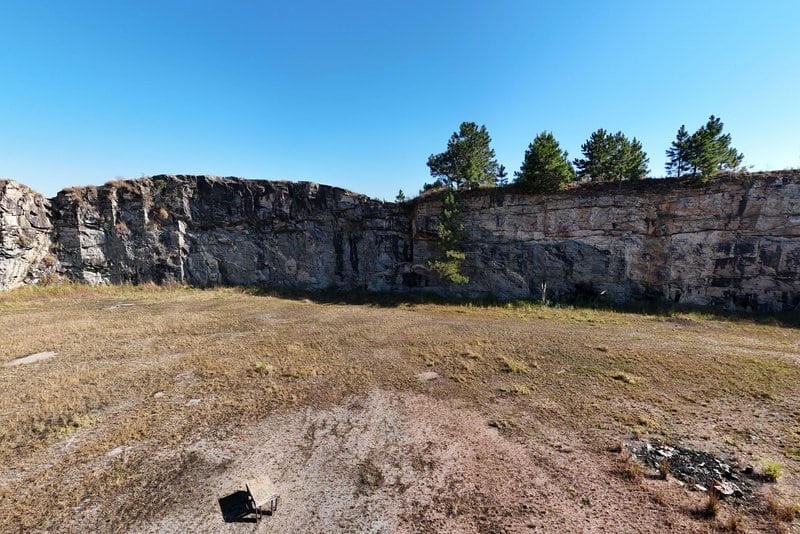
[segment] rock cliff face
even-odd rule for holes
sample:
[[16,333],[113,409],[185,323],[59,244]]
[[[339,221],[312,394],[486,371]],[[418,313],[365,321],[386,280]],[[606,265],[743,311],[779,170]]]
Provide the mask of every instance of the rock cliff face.
[[[547,296],[558,299],[577,294],[587,297],[603,296],[615,301],[654,300],[747,309],[774,310],[794,309],[800,302],[800,174],[776,173],[722,179],[703,186],[672,180],[649,180],[636,183],[592,185],[573,191],[548,196],[476,194],[465,199],[463,209],[467,235],[466,246],[470,292],[517,298],[540,297],[542,281],[547,283]],[[421,202],[414,220],[417,256],[430,249],[431,240],[420,246],[423,237],[434,238],[440,204]]]
[[72,279],[94,284],[131,282],[182,283],[203,286],[221,284],[284,286],[309,290],[359,288],[374,291],[396,290],[405,257],[410,254],[409,222],[400,206],[378,202],[344,190],[310,183],[273,182],[188,176],[160,176],[152,178],[63,191],[51,202],[55,249],[63,272]]
[[24,186],[13,181],[0,181],[0,289],[9,289],[36,281],[48,267],[55,265],[55,258],[49,254],[51,225],[46,211],[48,202],[39,194]]
[[650,180],[636,183],[592,185],[549,196],[519,194],[502,189],[465,193],[462,201],[468,285],[446,285],[429,270],[427,261],[437,256],[437,233],[441,204],[434,196],[402,204],[383,203],[341,189],[309,183],[271,182],[197,176],[164,176],[65,190],[50,202],[15,182],[0,182],[0,289],[60,276],[93,284],[130,282],[183,283],[194,285],[240,284],[320,290],[419,291],[504,298],[540,298],[544,282],[549,300],[579,296],[619,301],[654,300],[749,309],[788,310],[800,305],[800,174],[788,172],[725,178],[702,186],[671,180]]

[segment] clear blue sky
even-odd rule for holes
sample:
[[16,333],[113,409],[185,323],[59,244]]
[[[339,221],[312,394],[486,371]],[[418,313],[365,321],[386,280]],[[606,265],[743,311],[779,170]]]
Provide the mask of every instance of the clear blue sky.
[[49,195],[64,187],[159,173],[200,173],[274,179],[313,180],[391,199],[400,188],[415,194],[429,177],[425,161],[431,153],[443,151],[449,136],[465,120],[487,125],[499,160],[511,171],[519,168],[526,146],[539,131],[551,129],[572,158],[579,155],[581,143],[598,127],[639,137],[649,155],[652,175],[663,176],[664,152],[683,122],[692,132],[713,113],[721,117],[736,146],[756,170],[800,166],[800,4],[799,0],[583,1],[370,1],[50,0],[1,0],[0,7],[0,177],[14,178]]

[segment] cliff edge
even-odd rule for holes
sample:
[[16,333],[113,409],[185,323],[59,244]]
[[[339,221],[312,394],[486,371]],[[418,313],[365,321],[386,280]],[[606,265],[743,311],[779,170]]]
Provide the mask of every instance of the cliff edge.
[[800,305],[800,172],[788,171],[729,176],[700,185],[678,180],[654,180],[617,184],[594,184],[551,195],[529,195],[509,189],[480,190],[463,194],[465,271],[471,282],[462,286],[447,284],[430,271],[427,261],[436,256],[441,201],[435,195],[400,204],[385,203],[338,188],[304,182],[295,183],[198,176],[162,176],[63,190],[51,201],[13,181],[0,182],[0,289],[63,278],[92,284],[153,282],[198,285],[257,285],[315,290],[327,289],[408,292],[422,291],[504,299],[540,298],[545,283],[547,298],[558,300],[579,296],[623,301],[650,300],[762,310],[791,310]]

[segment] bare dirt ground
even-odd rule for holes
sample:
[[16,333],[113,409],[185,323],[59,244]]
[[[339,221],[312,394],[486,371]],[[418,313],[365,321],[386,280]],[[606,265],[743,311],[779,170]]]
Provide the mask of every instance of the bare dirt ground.
[[[0,364],[39,352],[56,351],[56,357],[24,365],[0,366],[0,531],[288,532],[799,532],[795,507],[800,500],[800,330],[777,323],[689,314],[652,315],[527,305],[335,304],[254,295],[235,289],[194,290],[147,287],[21,289],[0,296]],[[754,482],[755,493],[744,499],[724,500],[716,514],[704,513],[709,496],[637,464],[618,445],[625,440],[661,440],[703,450],[759,472],[771,461],[782,471],[776,482]],[[282,493],[279,510],[259,523],[224,521],[217,499],[244,489],[245,480],[265,472]],[[419,374],[434,372],[438,378],[420,379]]]

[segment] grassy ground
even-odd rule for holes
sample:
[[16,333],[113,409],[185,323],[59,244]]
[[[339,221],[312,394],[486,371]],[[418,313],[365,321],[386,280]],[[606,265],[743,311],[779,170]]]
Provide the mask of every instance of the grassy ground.
[[[43,529],[143,530],[187,527],[163,522],[214,486],[207,481],[224,475],[232,461],[198,454],[197,443],[236,450],[231,438],[259,427],[275,415],[290,424],[294,415],[360,405],[352,399],[405,399],[403,407],[429,405],[472,415],[467,424],[497,432],[504,444],[533,460],[547,458],[536,475],[564,488],[549,519],[538,508],[534,481],[515,480],[520,506],[493,514],[434,499],[422,512],[394,515],[382,509],[369,512],[388,517],[388,531],[463,530],[498,531],[571,524],[569,514],[581,509],[580,529],[618,531],[620,523],[640,531],[779,530],[798,529],[790,508],[800,499],[800,331],[776,321],[723,318],[695,313],[666,315],[524,305],[486,306],[393,301],[389,304],[324,302],[260,295],[236,289],[65,286],[0,293],[0,364],[39,351],[56,351],[56,357],[35,364],[0,367],[0,531]],[[675,484],[634,476],[622,455],[610,451],[621,439],[668,439],[734,458],[743,465],[777,462],[782,470],[777,483],[764,485],[758,501],[722,504],[720,512],[709,520],[696,511],[706,504],[703,497]],[[490,457],[469,468],[478,472],[503,464],[498,443]],[[331,526],[322,518],[289,530]],[[613,485],[614,507],[597,501]],[[442,377],[429,383],[416,377],[429,370]],[[414,424],[413,410],[401,408],[405,426]],[[429,426],[439,424],[431,413],[419,415]],[[402,490],[375,488],[402,500]],[[455,427],[452,440],[463,439]]]

